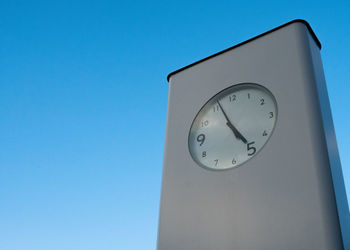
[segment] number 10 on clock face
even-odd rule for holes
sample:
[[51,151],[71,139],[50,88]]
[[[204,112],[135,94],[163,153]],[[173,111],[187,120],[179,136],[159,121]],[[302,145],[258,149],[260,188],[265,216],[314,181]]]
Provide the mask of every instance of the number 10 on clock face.
[[257,154],[267,142],[273,132],[277,118],[277,106],[275,98],[269,90],[257,84],[247,83],[232,86],[220,92],[213,97],[203,106],[194,119],[190,131],[188,139],[189,151],[194,161],[199,165],[206,168],[217,170],[227,169],[239,166]]

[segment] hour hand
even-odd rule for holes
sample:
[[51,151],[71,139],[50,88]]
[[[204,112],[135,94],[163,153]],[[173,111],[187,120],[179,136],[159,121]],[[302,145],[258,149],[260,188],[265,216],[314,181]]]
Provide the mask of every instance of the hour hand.
[[226,125],[231,129],[234,134],[236,138],[242,140],[246,145],[247,141],[245,138],[236,128],[230,121],[227,115],[221,105],[219,101],[217,101],[218,104],[221,110],[224,115],[227,122]]
[[247,141],[243,135],[236,129],[232,123],[228,122],[225,124],[232,130],[235,135],[236,138],[242,140],[246,145]]

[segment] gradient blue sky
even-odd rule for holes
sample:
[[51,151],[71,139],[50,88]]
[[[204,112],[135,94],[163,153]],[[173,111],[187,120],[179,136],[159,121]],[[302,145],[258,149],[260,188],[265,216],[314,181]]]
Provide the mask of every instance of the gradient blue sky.
[[296,18],[303,18],[309,21],[323,45],[322,54],[339,147],[348,193],[350,193],[350,117],[349,113],[350,79],[349,61],[350,53],[350,2],[324,1],[87,1],[1,1],[0,7],[0,250],[112,250],[142,250],[155,249],[157,232],[168,86],[166,80],[167,73]]

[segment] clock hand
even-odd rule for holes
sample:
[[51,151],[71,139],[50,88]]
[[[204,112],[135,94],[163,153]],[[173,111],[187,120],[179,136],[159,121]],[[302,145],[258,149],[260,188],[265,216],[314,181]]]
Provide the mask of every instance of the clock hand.
[[231,128],[231,130],[236,132],[235,136],[240,139],[246,144],[247,142],[246,138],[236,129],[232,123],[228,122],[227,123],[226,122],[227,126]]
[[217,101],[218,104],[221,110],[224,115],[227,122],[228,123],[226,123],[228,127],[232,130],[234,134],[237,139],[240,139],[239,133],[237,129],[232,125],[226,113],[222,107],[219,101]]
[[227,121],[226,125],[231,129],[234,134],[236,138],[242,140],[246,145],[247,141],[246,138],[243,136],[231,122],[228,117],[221,105],[219,101],[217,101],[218,104]]

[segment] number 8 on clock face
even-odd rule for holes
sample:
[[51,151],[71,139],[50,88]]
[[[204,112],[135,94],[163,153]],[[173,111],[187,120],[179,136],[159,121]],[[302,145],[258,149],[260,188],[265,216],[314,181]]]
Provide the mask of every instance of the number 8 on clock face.
[[277,106],[275,98],[269,90],[257,84],[247,83],[232,86],[220,92],[209,100],[201,109],[193,121],[190,131],[188,141],[190,154],[195,162],[203,167],[216,170],[221,170],[236,167],[242,164],[257,154],[261,150],[272,134],[276,123],[277,115]]

